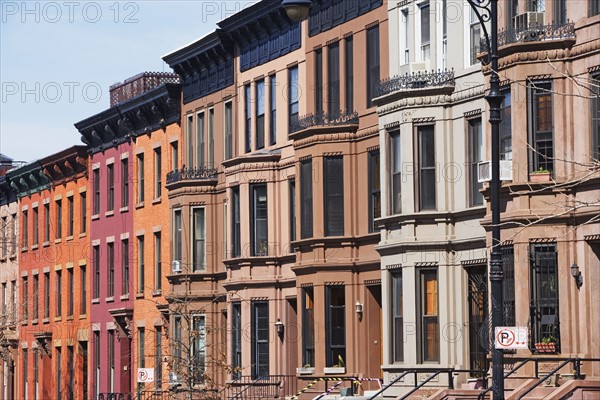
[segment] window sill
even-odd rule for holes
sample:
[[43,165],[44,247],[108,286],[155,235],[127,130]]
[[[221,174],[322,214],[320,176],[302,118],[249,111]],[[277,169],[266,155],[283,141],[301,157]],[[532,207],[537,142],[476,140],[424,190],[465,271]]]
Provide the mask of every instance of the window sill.
[[50,246],[50,241],[48,240],[42,243],[43,248],[44,247],[46,247]]
[[62,321],[62,317],[60,316],[58,316],[54,318],[54,322],[60,322]]
[[24,326],[26,326],[28,323],[27,319],[23,320],[25,321],[21,321],[21,325]]
[[144,201],[140,201],[142,202],[138,202],[135,206],[136,210],[137,209],[144,207]]
[[114,210],[109,210],[111,211],[107,211],[105,214],[105,217],[110,217],[114,216]]
[[114,297],[112,296],[108,296],[110,297],[106,297],[105,300],[106,303],[110,303],[114,302]]
[[32,252],[33,250],[37,250],[39,246],[37,245],[39,244],[33,244],[31,247]]
[[2,256],[1,258],[0,256],[0,262],[5,262],[7,258],[6,256]]
[[123,206],[125,207],[121,207],[119,210],[120,213],[124,213],[129,211],[129,207],[127,206]]
[[99,298],[95,298],[91,300],[91,303],[94,304],[98,304],[100,303],[100,299]]
[[129,294],[124,294],[126,295],[121,295],[119,299],[122,301],[127,300],[129,300],[130,297]]
[[67,321],[72,321],[74,318],[72,315],[70,316],[68,316],[64,319]]
[[153,291],[152,294],[153,297],[161,296],[162,294],[162,289],[157,289]]
[[80,233],[78,237],[81,238],[85,237],[87,233],[85,232],[81,232],[83,233]]
[[16,259],[17,258],[17,254],[16,253],[12,253],[14,254],[9,255],[9,259],[12,260]]
[[65,238],[65,241],[72,241],[74,238],[74,236],[72,235],[68,236]]
[[136,293],[135,296],[136,299],[139,299],[144,298],[144,293]]
[[21,248],[21,252],[27,252],[28,250],[28,246],[25,246]]
[[50,321],[50,319],[48,318],[43,318],[42,321],[43,324],[48,324]]
[[37,325],[38,323],[38,321],[39,320],[35,319],[31,321],[32,326],[33,325]]
[[54,240],[54,244],[57,244],[62,242],[62,239],[60,238],[58,238]]
[[153,205],[162,203],[161,202],[161,197],[156,197],[158,198],[154,198],[151,203]]
[[100,216],[99,214],[95,214],[91,216],[91,220],[97,220],[101,217]]
[[326,374],[345,374],[346,372],[345,367],[326,367],[323,369],[323,373]]
[[80,321],[81,319],[85,319],[87,318],[87,314],[80,314],[79,317]]

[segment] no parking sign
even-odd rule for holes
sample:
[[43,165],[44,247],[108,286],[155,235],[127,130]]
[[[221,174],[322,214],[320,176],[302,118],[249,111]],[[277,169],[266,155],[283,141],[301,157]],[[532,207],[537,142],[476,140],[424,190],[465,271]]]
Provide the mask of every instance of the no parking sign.
[[495,349],[528,349],[528,327],[495,327]]
[[143,383],[154,382],[154,368],[138,368],[138,372],[137,376],[138,376],[137,382],[139,383]]

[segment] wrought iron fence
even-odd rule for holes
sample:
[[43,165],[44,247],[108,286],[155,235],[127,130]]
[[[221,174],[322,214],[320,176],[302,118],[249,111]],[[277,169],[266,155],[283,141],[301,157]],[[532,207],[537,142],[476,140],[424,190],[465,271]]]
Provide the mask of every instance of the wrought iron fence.
[[286,398],[296,393],[297,387],[297,377],[294,375],[271,375],[257,378],[250,376],[242,376],[238,379],[232,382],[226,389],[226,400],[255,400],[281,398]]
[[[530,28],[517,30],[513,28],[503,30],[498,33],[498,47],[500,47],[515,43],[520,43],[552,40],[565,39],[575,39],[575,30],[573,22],[565,22],[567,23],[555,24],[551,24],[536,26]],[[484,38],[480,39],[481,52],[487,53],[488,51],[487,43]]]
[[98,396],[98,400],[132,400],[134,396],[130,393],[114,393],[110,392],[112,393],[100,393]]
[[358,112],[342,111],[332,113],[326,113],[324,112],[316,114],[308,114],[296,120],[290,120],[290,133],[294,133],[306,129],[317,126],[333,126],[353,124],[358,124]]
[[444,70],[407,73],[403,75],[398,75],[381,80],[377,86],[376,97],[386,95],[398,91],[413,89],[418,89],[434,87],[449,86],[454,86],[455,82],[454,77],[454,69],[449,70],[445,69]]
[[165,72],[144,72],[128,79],[110,86],[109,90],[110,96],[111,107],[117,104],[127,100],[165,83],[180,83],[181,79],[177,74]]
[[216,180],[218,175],[218,170],[212,166],[204,166],[200,167],[188,168],[184,166],[180,169],[174,170],[166,174],[166,183],[169,184],[181,181],[188,180],[205,180],[207,181]]

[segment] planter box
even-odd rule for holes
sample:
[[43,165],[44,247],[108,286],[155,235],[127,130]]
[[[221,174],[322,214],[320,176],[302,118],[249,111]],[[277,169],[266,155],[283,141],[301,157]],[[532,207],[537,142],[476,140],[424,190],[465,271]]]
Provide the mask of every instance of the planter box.
[[323,373],[326,374],[345,374],[345,367],[327,367],[323,369]]
[[538,353],[556,353],[556,344],[554,343],[535,343],[535,348]]
[[313,367],[301,367],[296,369],[296,373],[301,375],[308,374],[314,374],[315,370],[315,368]]
[[551,180],[551,173],[549,172],[545,172],[541,173],[530,173],[529,177],[531,182],[550,182]]

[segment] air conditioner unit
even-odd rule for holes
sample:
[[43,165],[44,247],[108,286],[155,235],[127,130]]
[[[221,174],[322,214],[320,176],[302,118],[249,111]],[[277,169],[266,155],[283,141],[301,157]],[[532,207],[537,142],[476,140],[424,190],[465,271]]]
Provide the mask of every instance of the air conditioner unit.
[[178,260],[173,260],[172,263],[172,273],[177,274],[177,273],[181,273],[181,262]]
[[514,27],[516,32],[521,32],[531,30],[537,30],[544,25],[544,12],[525,12],[514,17]]
[[422,73],[427,71],[430,69],[430,65],[429,61],[424,61],[426,62],[413,62],[405,64],[399,67],[399,71],[400,75],[415,73],[421,72]]
[[[477,170],[478,174],[477,178],[479,183],[483,182],[490,181],[492,177],[491,172],[491,161],[487,160],[487,161],[478,162],[478,166]],[[512,160],[500,160],[500,181],[512,181],[513,177],[512,164]]]

